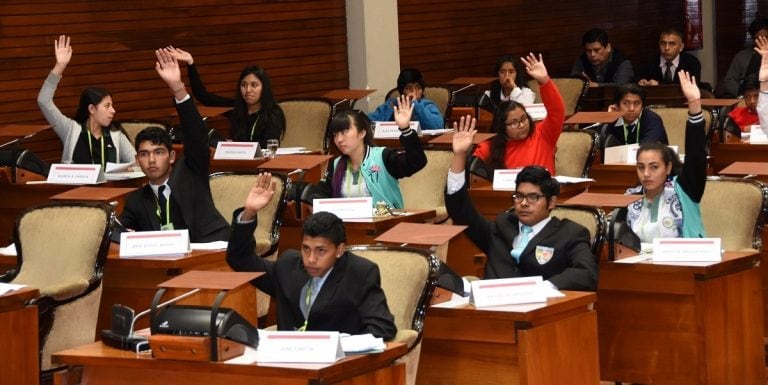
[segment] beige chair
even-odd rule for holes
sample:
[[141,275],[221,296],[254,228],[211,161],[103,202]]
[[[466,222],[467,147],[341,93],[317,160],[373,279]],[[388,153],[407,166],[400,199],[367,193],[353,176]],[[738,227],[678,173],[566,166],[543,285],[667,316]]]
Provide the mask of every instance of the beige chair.
[[321,98],[306,98],[304,99],[292,99],[281,102],[279,104],[284,113],[286,121],[286,130],[280,144],[281,147],[303,147],[311,151],[322,151],[324,154],[328,152],[327,128],[331,118],[332,104],[327,99]]
[[403,178],[399,180],[400,189],[404,200],[405,208],[436,209],[436,216],[433,223],[441,223],[448,219],[447,211],[445,207],[444,196],[448,171],[453,157],[453,151],[446,149],[435,149],[424,150],[428,161],[426,166],[415,174],[409,177]]
[[592,130],[577,130],[563,130],[556,144],[555,159],[555,166],[557,175],[587,178],[598,147],[598,133]]
[[[579,111],[581,101],[588,90],[588,83],[582,79],[574,78],[552,78],[552,80],[557,87],[563,99],[565,107],[565,115],[568,116],[572,115]],[[536,95],[535,103],[542,103],[540,92],[540,86],[537,80],[530,80],[527,85]]]
[[378,265],[381,276],[381,285],[386,297],[389,308],[394,316],[398,332],[393,341],[408,344],[409,352],[399,360],[406,363],[406,384],[415,384],[420,352],[420,345],[425,314],[431,298],[436,282],[439,263],[434,255],[422,249],[392,246],[349,246],[347,250],[372,261]]
[[[281,225],[286,204],[286,194],[290,187],[290,181],[284,175],[272,173],[272,178],[275,185],[275,194],[269,204],[258,213],[258,224],[254,234],[256,241],[256,249],[254,253],[260,258],[265,258],[272,261],[276,260],[278,252]],[[209,179],[212,198],[217,209],[226,220],[231,223],[233,211],[243,206],[244,201],[255,182],[257,174],[225,173],[213,173]],[[266,316],[269,310],[270,296],[257,289],[257,317]]]
[[[678,146],[678,154],[685,154],[685,128],[688,117],[688,109],[676,107],[648,107],[660,116],[663,122],[669,143],[669,145],[674,145]],[[712,115],[708,110],[702,110],[705,121],[705,133],[709,132],[712,122]]]
[[48,203],[26,209],[17,219],[14,236],[19,258],[16,267],[0,276],[0,281],[27,285],[38,289],[41,296],[32,301],[39,309],[40,376],[47,381],[54,372],[63,368],[51,362],[51,353],[89,343],[94,341],[102,288],[102,274],[109,246],[110,224],[114,215],[111,206],[94,203],[77,202],[73,203]]
[[135,139],[138,133],[144,129],[148,127],[155,126],[168,130],[167,125],[159,121],[147,120],[128,120],[119,122],[119,124],[125,132],[127,136],[131,143],[135,145]]
[[722,241],[721,247],[725,250],[761,249],[761,234],[768,202],[768,186],[762,182],[737,178],[715,177],[708,177],[704,194],[700,206],[705,229],[707,237],[720,237]]
[[568,219],[583,226],[589,231],[593,254],[598,258],[603,245],[606,239],[607,223],[606,215],[600,208],[588,206],[574,205],[558,204],[550,215],[563,219]]
[[[442,115],[445,121],[450,115],[452,108],[454,95],[448,88],[440,86],[429,86],[424,88],[423,97],[430,100],[435,103]],[[396,87],[388,92],[385,97],[385,101],[400,95]]]

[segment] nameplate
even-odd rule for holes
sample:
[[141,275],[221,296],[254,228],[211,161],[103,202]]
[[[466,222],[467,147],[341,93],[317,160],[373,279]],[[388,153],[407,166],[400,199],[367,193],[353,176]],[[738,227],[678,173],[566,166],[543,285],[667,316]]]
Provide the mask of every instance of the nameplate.
[[504,305],[543,302],[547,301],[546,291],[542,289],[543,281],[542,276],[534,276],[530,277],[482,280],[471,281],[472,290],[470,298],[470,302],[476,307],[480,307]]
[[543,103],[537,103],[535,104],[528,104],[524,105],[526,113],[535,121],[543,120],[547,115],[547,111]]
[[[396,122],[390,121],[375,121],[374,135],[373,137],[378,139],[382,139],[399,138],[401,134],[399,127]],[[409,123],[411,129],[415,130],[417,134],[420,133],[420,125],[419,121],[412,121]]]
[[219,141],[213,159],[225,159],[248,160],[254,159],[258,154],[260,147],[258,142],[233,142]]
[[494,175],[492,188],[495,190],[514,190],[516,187],[516,178],[522,169],[517,168],[515,169],[498,169],[494,170]]
[[268,362],[273,363],[277,362],[292,363],[334,363],[345,356],[340,343],[339,332],[310,332],[267,331],[259,330],[259,342],[257,350],[257,362]]
[[105,181],[103,171],[100,164],[53,164],[50,169],[49,174],[47,179],[47,183],[58,184],[97,184]]
[[373,206],[372,197],[362,197],[358,198],[339,198],[313,199],[313,213],[322,212],[330,212],[342,219],[370,218],[373,214],[372,208]]
[[[614,146],[605,148],[604,164],[636,164],[637,153],[640,146],[639,144],[629,144],[631,145]],[[667,146],[673,149],[674,153],[678,153],[678,145]]]
[[183,230],[155,231],[125,232],[121,233],[120,252],[120,257],[135,257],[146,256],[169,255],[183,255],[190,251],[188,230]]
[[722,260],[721,253],[721,238],[655,238],[653,242],[653,261],[668,262],[716,262]]

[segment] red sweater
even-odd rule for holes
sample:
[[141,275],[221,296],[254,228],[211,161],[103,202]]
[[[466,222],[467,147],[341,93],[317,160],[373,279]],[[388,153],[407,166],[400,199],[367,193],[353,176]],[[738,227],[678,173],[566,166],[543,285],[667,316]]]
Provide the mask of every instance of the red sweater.
[[728,115],[739,128],[743,132],[749,132],[751,125],[759,124],[759,118],[756,112],[754,113],[750,112],[746,107],[737,107],[732,110]]
[[[545,167],[552,175],[556,175],[555,164],[555,156],[556,144],[563,127],[565,116],[565,108],[563,100],[555,84],[550,80],[540,87],[541,98],[548,114],[545,119],[537,124],[532,134],[524,140],[507,140],[505,152],[505,165],[508,169],[525,167],[531,165],[537,165]],[[473,154],[488,163],[491,155],[491,139],[479,143]]]

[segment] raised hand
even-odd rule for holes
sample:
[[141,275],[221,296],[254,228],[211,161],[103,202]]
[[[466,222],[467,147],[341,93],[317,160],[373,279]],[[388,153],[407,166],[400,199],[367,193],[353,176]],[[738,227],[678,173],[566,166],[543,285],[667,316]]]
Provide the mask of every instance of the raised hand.
[[274,195],[275,185],[272,179],[271,173],[260,173],[254,185],[249,192],[244,204],[244,210],[241,219],[245,221],[252,220],[260,210],[267,206]]
[[410,122],[414,106],[413,98],[405,95],[400,95],[397,100],[397,104],[393,106],[394,110],[394,118],[400,130],[403,131],[407,130],[410,126]]
[[701,100],[700,102],[701,94],[697,85],[695,76],[690,75],[687,71],[682,70],[678,72],[681,90],[688,102],[689,108],[689,112],[696,114],[701,111]]
[[755,51],[761,55],[761,63],[758,74],[760,83],[760,87],[762,91],[768,91],[768,38],[763,36],[759,36],[756,40],[756,44]]
[[188,52],[178,48],[171,46],[166,47],[166,48],[176,60],[184,62],[188,65],[192,65],[194,62],[193,56]]
[[539,54],[538,59],[533,53],[529,53],[528,57],[522,57],[521,59],[525,66],[527,73],[541,84],[543,84],[547,82],[549,78],[546,67],[543,62],[542,56],[543,55]]
[[764,36],[758,36],[755,41],[756,45],[754,48],[755,51],[762,56],[764,56],[768,55],[768,38]]
[[155,51],[156,57],[157,59],[155,69],[158,74],[174,92],[184,88],[184,84],[181,80],[181,72],[179,68],[177,60],[172,55],[169,49],[165,48],[162,48]]
[[453,122],[453,128],[455,132],[453,137],[452,144],[453,152],[457,155],[466,156],[466,154],[472,146],[474,137],[477,131],[475,128],[476,123],[476,119],[469,115],[460,117],[459,122]]
[[70,44],[70,37],[61,34],[55,42],[55,46],[54,51],[56,60],[56,64],[54,67],[53,72],[58,75],[61,76],[64,70],[70,61],[72,56],[72,48]]

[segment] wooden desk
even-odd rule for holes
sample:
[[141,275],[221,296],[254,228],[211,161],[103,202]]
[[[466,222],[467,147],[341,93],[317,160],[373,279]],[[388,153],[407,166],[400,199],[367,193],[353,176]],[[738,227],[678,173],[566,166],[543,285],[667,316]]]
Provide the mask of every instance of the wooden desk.
[[598,315],[601,379],[646,384],[765,384],[764,342],[761,277],[758,265],[760,256],[752,252],[726,252],[722,261],[705,267],[664,265],[651,263],[628,264],[613,262],[602,262],[600,267]]
[[272,170],[287,173],[300,169],[306,170],[302,180],[314,183],[318,183],[325,172],[327,168],[327,163],[334,156],[328,155],[319,155],[304,154],[300,155],[279,155],[261,165],[261,169]]
[[616,121],[624,112],[618,111],[611,112],[605,111],[584,111],[582,112],[578,112],[567,119],[564,123],[567,124],[581,124],[604,123],[608,123]]
[[719,171],[719,174],[724,175],[736,176],[740,177],[748,175],[754,175],[759,177],[759,179],[764,181],[768,175],[768,163],[762,162],[735,162]]
[[589,173],[589,177],[596,180],[589,187],[589,192],[604,193],[623,193],[629,188],[638,185],[637,173],[635,165],[611,164],[604,164],[596,163],[592,165]]
[[27,306],[26,302],[39,296],[38,290],[28,287],[0,296],[0,353],[0,385],[39,384],[39,379],[38,311],[35,305]]
[[288,385],[332,384],[345,385],[373,385],[384,384],[403,385],[405,381],[405,364],[393,362],[406,353],[407,347],[403,344],[388,344],[388,348],[382,353],[366,355],[352,355],[332,364],[232,364],[224,362],[201,362],[155,359],[148,354],[137,354],[112,348],[98,342],[56,353],[53,358],[58,362],[74,366],[82,367],[82,382],[66,373],[56,374],[56,385],[87,385],[100,384],[123,385],[167,385],[171,384],[202,385],[222,384],[233,385],[271,384]]
[[[126,258],[119,258],[119,245],[112,243],[110,248],[103,276],[103,286],[97,330],[108,329],[111,323],[111,305],[118,304],[129,306],[137,312],[149,309],[158,284],[188,271],[193,270],[232,271],[226,263],[226,250],[207,251],[195,250],[186,255],[160,258],[142,258],[138,257]],[[254,325],[258,325],[256,311],[256,289],[250,285],[246,285],[230,292],[225,299],[222,306],[232,308]],[[178,303],[210,306],[217,292],[206,292],[195,295]],[[137,320],[136,329],[148,327],[149,317]],[[164,298],[169,298],[181,294],[185,290],[169,290]]]
[[597,385],[599,381],[596,314],[592,307],[596,300],[596,293],[582,292],[565,292],[567,297],[551,299],[545,304],[520,305],[500,308],[515,308],[519,310],[477,310],[471,305],[461,308],[441,308],[433,306],[428,309],[426,318],[417,380],[417,384],[528,384],[532,385],[565,384],[573,385],[584,384]]
[[116,213],[121,213],[124,206],[126,196],[137,189],[133,187],[104,187],[82,186],[51,196],[50,199],[56,201],[84,201],[99,202],[109,204],[112,202],[117,202],[115,209]]
[[715,173],[719,173],[721,170],[735,162],[768,162],[768,144],[752,144],[747,142],[727,143],[720,143],[712,142],[710,152],[712,159],[712,167]]
[[[354,108],[354,105],[357,100],[366,97],[377,90],[375,89],[337,89],[326,92],[322,97],[328,99],[332,102],[332,108],[333,116],[337,111],[342,110],[350,109]],[[347,102],[346,106],[341,104]]]
[[[469,190],[470,199],[480,214],[491,220],[493,220],[500,213],[508,209],[514,205],[512,198],[514,191],[508,190],[493,190],[492,186],[488,185],[482,186],[473,185]],[[561,184],[560,193],[557,200],[564,200],[581,193],[587,190],[592,182],[582,182],[578,183]]]

